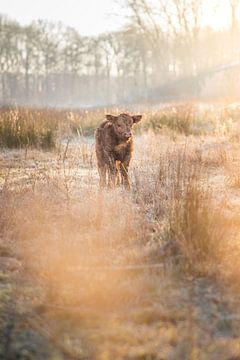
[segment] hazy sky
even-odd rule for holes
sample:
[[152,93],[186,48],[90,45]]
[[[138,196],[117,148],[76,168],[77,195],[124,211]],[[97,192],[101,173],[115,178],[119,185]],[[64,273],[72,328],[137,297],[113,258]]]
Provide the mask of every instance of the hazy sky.
[[124,23],[124,17],[119,16],[120,9],[114,0],[0,0],[0,12],[7,15],[11,18],[18,20],[22,24],[27,24],[33,20],[40,19],[46,19],[54,21],[60,21],[67,25],[77,28],[82,35],[91,35],[110,30],[118,30]]
[[[115,0],[0,0],[0,12],[9,16],[10,18],[15,19],[22,24],[27,24],[36,19],[47,19],[55,22],[60,21],[67,25],[77,28],[82,35],[95,35],[106,31],[119,30],[127,21],[126,14],[126,10],[124,11],[117,5]],[[229,0],[205,0],[203,23],[205,25],[209,25],[215,28],[220,28],[229,24],[230,19]],[[216,4],[216,8],[214,8],[213,4]],[[153,3],[157,0],[152,0]],[[238,14],[240,19],[240,12]]]

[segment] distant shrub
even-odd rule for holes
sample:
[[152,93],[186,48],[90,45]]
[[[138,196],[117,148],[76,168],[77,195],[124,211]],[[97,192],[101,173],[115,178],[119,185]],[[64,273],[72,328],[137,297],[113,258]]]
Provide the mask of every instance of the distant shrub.
[[[159,132],[165,129],[168,129],[184,135],[204,135],[209,134],[222,135],[226,135],[228,134],[236,137],[236,133],[239,133],[239,128],[238,121],[240,114],[240,108],[238,107],[231,108],[231,106],[225,106],[202,104],[181,103],[172,105],[166,104],[161,106],[156,110],[149,109],[145,111],[145,118],[140,127],[141,131],[152,130],[155,132]],[[235,130],[238,126],[238,131]]]
[[178,105],[176,106],[167,106],[157,111],[147,113],[146,118],[145,124],[143,126],[144,130],[150,129],[156,132],[160,131],[165,128],[187,135],[194,133],[193,125],[196,121],[196,115],[194,106],[182,105]]
[[31,110],[22,108],[20,109],[4,109],[6,108],[0,110],[0,143],[1,147],[14,148],[23,148],[27,147],[47,149],[51,149],[55,147],[56,143],[56,134],[58,126],[57,119],[55,119],[55,115],[48,111]]
[[11,108],[5,107],[0,109],[0,146],[8,148],[24,148],[28,147],[46,149],[50,150],[56,147],[57,139],[70,135],[85,136],[93,136],[95,130],[99,122],[104,119],[104,109],[88,111],[82,110],[56,109],[40,109],[20,107],[21,108]]

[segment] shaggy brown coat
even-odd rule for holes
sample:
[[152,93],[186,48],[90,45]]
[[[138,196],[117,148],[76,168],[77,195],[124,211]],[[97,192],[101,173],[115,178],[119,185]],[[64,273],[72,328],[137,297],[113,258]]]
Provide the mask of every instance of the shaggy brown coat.
[[100,179],[100,187],[106,186],[107,182],[107,173],[108,175],[108,185],[111,186],[122,184],[127,187],[129,187],[128,169],[133,150],[133,139],[131,130],[133,125],[141,120],[142,115],[137,115],[131,116],[128,114],[123,113],[118,116],[106,115],[106,120],[97,129],[95,133],[97,162]]

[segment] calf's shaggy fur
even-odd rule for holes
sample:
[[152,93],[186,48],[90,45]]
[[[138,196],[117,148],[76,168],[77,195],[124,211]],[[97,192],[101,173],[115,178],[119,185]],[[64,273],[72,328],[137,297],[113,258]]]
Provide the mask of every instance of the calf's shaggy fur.
[[128,170],[133,150],[133,139],[131,130],[133,125],[141,120],[142,115],[137,115],[131,116],[125,113],[123,113],[117,116],[106,115],[106,119],[97,129],[95,133],[97,162],[100,179],[100,186],[103,187],[107,185],[107,174],[108,176],[108,185],[111,186],[122,184],[126,187],[129,187]]

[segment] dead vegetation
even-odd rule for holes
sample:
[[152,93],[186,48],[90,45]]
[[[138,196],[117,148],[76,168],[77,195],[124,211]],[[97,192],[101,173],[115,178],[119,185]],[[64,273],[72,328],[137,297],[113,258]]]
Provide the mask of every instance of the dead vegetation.
[[237,216],[239,207],[238,188],[233,189],[227,179],[233,162],[229,154],[230,146],[236,166],[239,152],[234,143],[228,143],[228,137],[194,137],[166,132],[159,134],[148,132],[136,138],[135,156],[130,173],[133,185],[131,192],[118,188],[113,190],[99,191],[97,185],[96,168],[92,145],[80,136],[77,143],[62,143],[55,152],[48,153],[35,150],[6,151],[1,153],[0,250],[1,277],[0,302],[3,312],[0,325],[2,343],[0,347],[1,356],[43,359],[83,358],[100,360],[113,359],[227,359],[239,357],[239,336],[238,303],[231,294],[237,294],[239,287],[238,255],[240,250],[238,242],[239,221]]
[[[132,106],[128,109],[114,108],[99,108],[91,110],[78,110],[70,109],[66,110],[52,109],[42,109],[18,107],[6,107],[0,109],[0,146],[3,148],[21,148],[25,149],[34,148],[49,150],[59,147],[59,141],[63,138],[70,139],[77,135],[80,139],[84,136],[93,136],[95,130],[109,112],[115,114],[128,111],[131,113],[136,110]],[[194,135],[216,135],[220,137],[227,136],[231,142],[239,142],[240,130],[238,122],[240,111],[239,106],[232,104],[216,104],[212,105],[195,103],[192,103],[173,103],[160,106],[155,109],[146,106],[144,110],[144,121],[137,126],[136,132],[142,134],[148,131],[162,134],[170,132],[174,138],[179,134],[183,134],[187,136]]]

